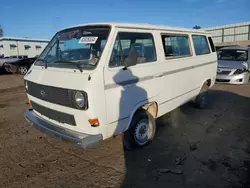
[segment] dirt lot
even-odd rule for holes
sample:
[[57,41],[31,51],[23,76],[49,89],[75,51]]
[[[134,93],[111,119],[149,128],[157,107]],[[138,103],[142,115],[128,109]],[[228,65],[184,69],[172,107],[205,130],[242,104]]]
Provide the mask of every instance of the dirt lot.
[[250,187],[250,115],[250,85],[239,86],[217,85],[209,92],[211,100],[210,107],[205,110],[198,110],[189,105],[185,105],[171,113],[171,122],[167,116],[158,120],[158,129],[156,139],[152,144],[141,150],[124,152],[122,147],[121,136],[103,142],[94,149],[84,150],[71,145],[55,138],[46,136],[27,123],[23,116],[23,111],[27,108],[25,92],[23,86],[23,79],[18,75],[0,75],[0,183],[0,187],[6,188],[23,187],[27,188],[54,187],[72,188],[95,187],[165,187],[176,188],[183,187],[187,188],[206,187]]

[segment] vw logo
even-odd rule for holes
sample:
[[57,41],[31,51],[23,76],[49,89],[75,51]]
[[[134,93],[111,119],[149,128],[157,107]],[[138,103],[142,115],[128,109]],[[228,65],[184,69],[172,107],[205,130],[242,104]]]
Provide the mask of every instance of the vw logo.
[[41,90],[40,93],[42,97],[45,97],[46,95],[45,91],[43,90]]

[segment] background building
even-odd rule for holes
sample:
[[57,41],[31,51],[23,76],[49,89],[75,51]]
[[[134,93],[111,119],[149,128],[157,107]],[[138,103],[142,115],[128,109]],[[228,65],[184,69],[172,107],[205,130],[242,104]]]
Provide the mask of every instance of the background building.
[[0,37],[0,56],[5,56],[3,57],[10,56],[22,56],[35,57],[35,56],[40,54],[46,46],[48,44],[49,40],[43,39],[22,38],[13,37]]
[[203,28],[203,30],[209,31],[211,33],[213,40],[213,41],[217,47],[227,46],[236,45],[242,45],[246,46],[250,45],[250,22],[245,22],[241,23],[227,25],[219,26],[207,28]]

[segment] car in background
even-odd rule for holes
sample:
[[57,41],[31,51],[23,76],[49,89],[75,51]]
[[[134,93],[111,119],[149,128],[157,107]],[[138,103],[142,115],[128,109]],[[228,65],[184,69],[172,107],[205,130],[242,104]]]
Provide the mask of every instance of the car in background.
[[28,56],[26,55],[21,55],[19,56],[11,56],[1,57],[0,60],[0,70],[4,65],[5,63],[10,62],[16,61],[22,59],[28,58]]
[[240,84],[245,84],[249,82],[250,74],[250,48],[248,47],[236,46],[232,46],[230,47],[226,47],[222,48],[217,51],[218,59],[218,63],[216,81],[218,83]]
[[4,65],[4,69],[8,72],[15,73],[20,73],[21,75],[25,75],[28,71],[31,66],[35,61],[37,57],[32,57],[34,58],[27,58],[14,61],[5,63]]

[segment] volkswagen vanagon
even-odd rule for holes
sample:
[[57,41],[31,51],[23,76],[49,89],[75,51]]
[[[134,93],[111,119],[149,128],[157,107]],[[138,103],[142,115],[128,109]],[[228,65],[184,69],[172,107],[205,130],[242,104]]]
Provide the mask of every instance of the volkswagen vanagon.
[[141,147],[153,140],[156,128],[155,119],[167,113],[189,101],[194,101],[199,107],[203,107],[206,103],[208,89],[214,85],[216,76],[217,62],[217,56],[210,34],[204,31],[144,24],[107,23],[79,25],[61,30],[55,35],[25,76],[25,86],[28,98],[32,108],[24,112],[26,119],[45,132],[70,141],[85,148],[92,146],[103,140],[124,132],[124,144],[126,148]]

